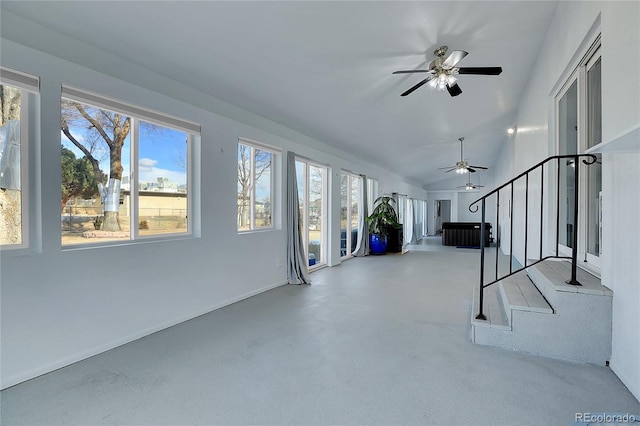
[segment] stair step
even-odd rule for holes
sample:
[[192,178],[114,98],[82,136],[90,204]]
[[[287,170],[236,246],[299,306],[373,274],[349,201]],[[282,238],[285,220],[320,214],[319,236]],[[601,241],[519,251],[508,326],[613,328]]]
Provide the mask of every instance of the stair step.
[[539,278],[547,282],[544,284],[551,286],[555,291],[599,295],[612,296],[613,292],[608,288],[601,285],[600,279],[578,267],[576,277],[581,286],[576,286],[565,283],[571,276],[571,263],[567,261],[554,261],[548,260],[528,268],[526,269],[533,280],[537,285]]
[[526,311],[549,314],[555,313],[552,308],[524,271],[502,280],[499,284],[502,301],[505,308],[507,317],[511,321],[511,310]]
[[487,319],[485,320],[479,320],[475,318],[478,314],[479,302],[479,286],[474,286],[474,290],[472,316],[472,325],[478,327],[496,328],[506,330],[512,330],[500,299],[499,289],[496,285],[492,285],[484,289],[483,312]]
[[[599,279],[578,268],[577,277],[582,286],[571,286],[564,283],[571,276],[570,263],[546,260],[528,268],[485,289],[485,314],[489,317],[487,321],[472,320],[471,335],[473,343],[521,351],[554,358],[603,365],[611,358],[612,291],[601,285]],[[479,292],[476,288],[474,296],[474,311],[476,311]],[[504,313],[495,310],[505,307]]]

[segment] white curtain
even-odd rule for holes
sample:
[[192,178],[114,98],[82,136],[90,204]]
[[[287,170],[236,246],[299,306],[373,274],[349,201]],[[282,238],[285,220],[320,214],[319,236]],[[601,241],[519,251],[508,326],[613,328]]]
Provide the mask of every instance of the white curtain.
[[304,254],[301,230],[301,223],[297,184],[295,158],[295,152],[287,151],[287,197],[286,201],[287,207],[287,279],[289,284],[310,284],[308,264]]
[[405,205],[404,224],[403,222],[404,230],[404,245],[411,244],[413,243],[414,231],[414,212],[413,199],[407,198],[402,201],[405,201]]
[[368,228],[366,220],[368,216],[368,205],[367,188],[368,188],[366,175],[362,174],[361,176],[359,187],[360,196],[358,206],[358,223],[357,244],[355,249],[352,254],[354,256],[367,256],[369,253],[369,239]]

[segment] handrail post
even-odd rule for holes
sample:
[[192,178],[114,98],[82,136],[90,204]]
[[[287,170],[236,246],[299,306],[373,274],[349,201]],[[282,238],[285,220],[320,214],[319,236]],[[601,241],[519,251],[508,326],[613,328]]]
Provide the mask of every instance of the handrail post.
[[544,223],[543,219],[544,215],[544,166],[542,166],[540,170],[541,177],[540,188],[540,228],[539,251],[539,259],[542,259],[543,249],[543,227]]
[[512,274],[513,264],[513,232],[514,234],[513,225],[513,220],[514,200],[514,196],[513,179],[510,186],[510,211],[509,215],[510,217],[510,221],[509,252],[509,273]]
[[476,317],[476,319],[481,320],[485,320],[487,319],[483,312],[484,281],[484,256],[485,234],[485,200],[483,197],[482,202],[481,212],[480,239],[481,258],[480,271],[480,282],[479,305],[479,313]]
[[525,175],[525,213],[524,246],[524,267],[527,268],[528,256],[528,219],[529,205],[528,201],[529,197],[529,175],[527,172]]
[[557,169],[556,176],[557,180],[556,189],[556,247],[555,256],[558,257],[559,255],[559,249],[560,227],[560,180],[561,168],[560,159],[557,159]]
[[499,243],[498,239],[499,225],[500,200],[500,194],[499,190],[496,194],[496,219],[495,236],[494,240],[496,244],[496,251],[495,274],[495,279],[498,280],[499,266]]
[[573,232],[572,257],[571,272],[571,278],[565,282],[570,285],[581,286],[581,285],[577,280],[577,274],[578,234],[577,230],[578,228],[579,204],[579,158],[577,154],[574,158],[574,209]]

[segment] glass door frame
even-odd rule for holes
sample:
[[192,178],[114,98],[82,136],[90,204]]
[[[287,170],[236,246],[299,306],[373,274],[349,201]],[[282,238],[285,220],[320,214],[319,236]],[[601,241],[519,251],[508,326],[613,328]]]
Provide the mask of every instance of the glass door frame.
[[314,167],[321,170],[321,180],[322,184],[321,195],[322,200],[320,214],[320,222],[321,226],[320,237],[320,259],[316,259],[316,263],[308,268],[310,271],[327,265],[327,259],[328,227],[330,221],[328,217],[328,182],[329,168],[325,165],[311,161],[303,157],[296,157],[296,163],[300,163],[304,165],[304,175],[302,179],[303,184],[302,193],[302,199],[298,201],[301,205],[301,221],[302,225],[301,230],[303,246],[306,260],[309,256],[309,215],[310,211],[309,207],[310,193],[310,168]]
[[[362,196],[360,192],[362,189],[361,181],[362,177],[353,173],[349,172],[345,170],[341,170],[341,215],[340,219],[342,222],[342,179],[344,175],[347,179],[346,180],[347,189],[346,198],[347,203],[346,208],[345,239],[346,239],[345,252],[343,256],[341,252],[341,259],[345,260],[352,257],[352,252],[350,249],[353,245],[352,237],[353,207],[353,198],[354,182],[357,184],[356,189],[357,192],[356,197],[358,207],[355,213],[359,216],[363,210],[360,204],[362,200]],[[356,223],[356,231],[359,234],[359,230]],[[340,232],[342,232],[342,223],[340,226]],[[356,235],[356,242],[359,236],[359,235]],[[340,237],[341,242],[342,244],[342,237]]]
[[[587,74],[601,58],[600,41],[599,36],[587,51],[583,58],[578,64],[576,69],[570,75],[557,93],[554,99],[555,119],[555,148],[556,154],[561,155],[560,144],[560,101],[571,88],[573,84],[577,82],[577,143],[576,150],[577,154],[584,154],[589,147],[588,122],[587,116],[588,112],[588,97]],[[601,266],[601,260],[599,256],[588,253],[588,197],[589,171],[587,167],[582,167],[578,182],[579,204],[573,207],[578,209],[578,226],[572,230],[578,233],[578,259],[583,261],[580,266],[584,266],[597,273]],[[558,242],[559,254],[566,256],[571,256],[572,248]],[[555,174],[555,170],[549,172]],[[602,193],[600,190],[600,199]]]

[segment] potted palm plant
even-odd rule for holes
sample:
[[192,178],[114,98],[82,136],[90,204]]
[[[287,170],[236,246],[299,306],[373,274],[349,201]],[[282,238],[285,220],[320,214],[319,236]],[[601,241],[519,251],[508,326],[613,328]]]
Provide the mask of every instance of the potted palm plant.
[[392,233],[396,233],[402,226],[398,221],[398,217],[394,206],[391,204],[396,202],[392,197],[386,196],[380,196],[374,202],[374,208],[372,212],[367,218],[369,234],[370,249],[373,254],[384,254],[387,250],[389,237]]

